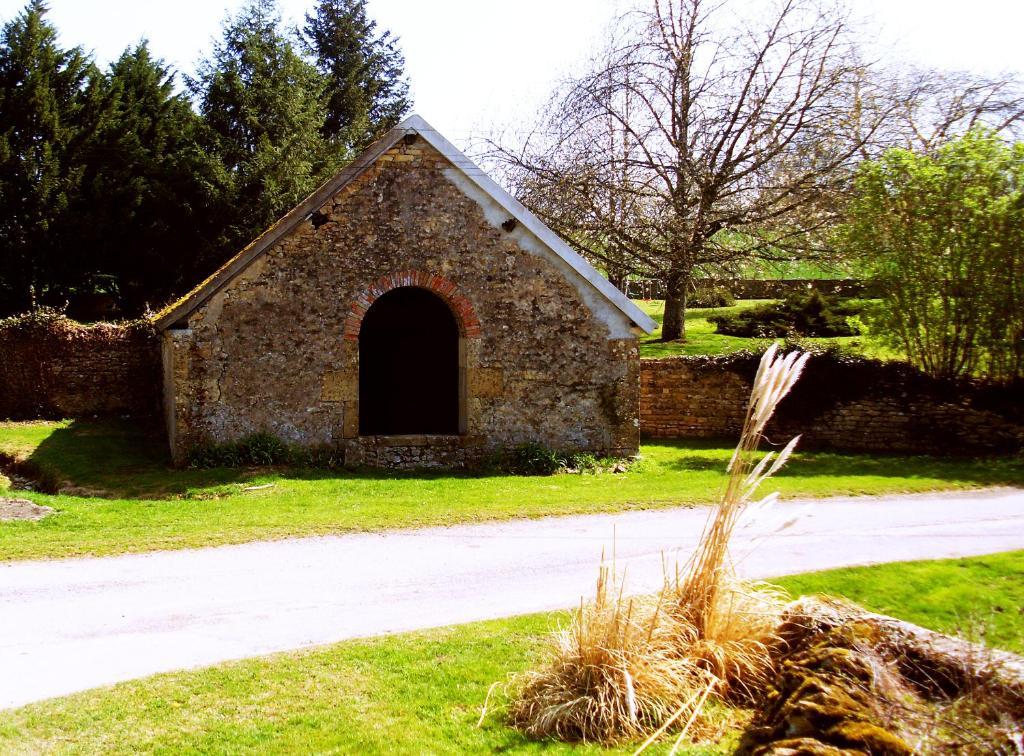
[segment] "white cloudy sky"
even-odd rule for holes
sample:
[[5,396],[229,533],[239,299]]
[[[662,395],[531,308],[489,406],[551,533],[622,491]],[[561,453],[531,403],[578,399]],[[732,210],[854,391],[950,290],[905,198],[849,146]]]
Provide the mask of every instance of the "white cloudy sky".
[[[515,0],[501,3],[490,0],[369,0],[370,13],[380,24],[400,36],[416,101],[416,111],[459,144],[479,131],[528,119],[560,77],[582,61],[623,0]],[[1024,23],[1024,1],[1003,0],[849,0],[858,13],[871,17],[883,54],[918,63],[986,72],[1009,70],[1024,71],[1024,46],[1019,39]],[[83,44],[102,64],[117,56],[124,47],[145,36],[155,53],[188,73],[210,44],[226,14],[239,6],[243,0],[50,0],[51,19],[59,28],[65,45]],[[313,0],[279,0],[287,20],[298,22]],[[0,20],[9,20],[25,5],[24,0],[0,0]]]

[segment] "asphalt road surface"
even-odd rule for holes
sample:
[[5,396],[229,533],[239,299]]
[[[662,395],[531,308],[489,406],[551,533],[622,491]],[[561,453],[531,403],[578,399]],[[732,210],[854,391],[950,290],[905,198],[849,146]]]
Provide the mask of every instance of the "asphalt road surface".
[[[285,540],[203,549],[100,558],[0,563],[0,709],[150,674],[342,640],[572,606],[592,594],[602,551],[625,576],[629,592],[650,592],[660,587],[664,565],[686,560],[700,536],[709,509],[674,509],[528,520],[416,530]],[[761,578],[848,565],[983,554],[1024,548],[1024,490],[994,489],[974,492],[782,502],[737,532],[732,550],[742,576]]]

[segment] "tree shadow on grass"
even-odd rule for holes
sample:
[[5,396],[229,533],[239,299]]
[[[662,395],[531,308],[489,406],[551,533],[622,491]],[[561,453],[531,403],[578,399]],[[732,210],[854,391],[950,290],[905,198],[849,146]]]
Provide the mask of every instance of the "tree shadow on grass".
[[100,420],[76,420],[65,426],[55,427],[32,452],[26,462],[48,481],[55,481],[61,494],[110,498],[163,498],[182,495],[193,489],[243,482],[253,476],[251,471],[240,469],[215,469],[207,470],[177,469],[172,466],[164,437],[158,428],[141,421],[104,419]]
[[173,466],[160,423],[105,419],[101,420],[76,420],[65,426],[57,427],[29,454],[27,467],[65,495],[116,499],[217,498],[238,492],[241,486],[269,478],[303,480],[374,479],[379,480],[405,478],[425,480],[477,477],[485,477],[489,473],[440,471],[400,471],[369,469],[328,469],[277,467],[201,468],[180,468]]
[[719,471],[724,473],[724,463],[719,459],[694,455],[684,455],[676,459],[662,464],[672,470],[683,471]]
[[[239,493],[246,485],[258,485],[274,479],[297,480],[449,480],[505,476],[495,471],[400,471],[373,469],[319,469],[276,467],[194,469],[173,467],[159,422],[148,424],[127,420],[77,420],[65,426],[56,426],[30,454],[28,464],[63,494],[98,498],[159,500],[171,498],[212,499]],[[803,450],[778,475],[782,478],[925,478],[964,484],[1024,486],[1024,459],[1011,457],[978,459],[846,453]],[[700,473],[719,472],[724,476],[732,441],[720,439],[696,439],[683,441],[652,441],[648,443],[672,449],[668,454],[659,453],[658,467],[664,470]]]
[[1013,456],[998,456],[978,458],[945,456],[849,453],[810,450],[797,454],[779,475],[783,477],[871,477],[917,479],[923,478],[980,485],[1024,485],[1024,459]]
[[[875,454],[804,449],[798,452],[778,474],[778,478],[841,478],[862,477],[915,479],[925,478],[966,484],[1024,486],[1024,458],[1012,455],[978,458],[919,455]],[[679,449],[679,456],[662,462],[663,466],[676,471],[710,471],[719,470],[724,474],[728,456],[723,457],[720,450],[731,442],[725,439],[713,440],[702,439],[690,441],[670,441],[663,444]],[[770,447],[763,445],[762,450],[767,451]]]

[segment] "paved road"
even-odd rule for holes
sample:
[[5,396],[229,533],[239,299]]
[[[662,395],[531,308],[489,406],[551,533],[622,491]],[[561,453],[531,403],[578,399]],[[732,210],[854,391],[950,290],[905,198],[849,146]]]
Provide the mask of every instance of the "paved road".
[[[204,549],[102,558],[0,564],[0,709],[158,672],[359,637],[572,606],[591,593],[602,548],[625,571],[629,591],[653,591],[660,585],[663,558],[685,560],[698,539],[708,511],[704,509],[675,509],[608,515],[579,516],[408,531],[300,539]],[[987,553],[1024,548],[1024,490],[1002,489],[953,494],[783,502],[765,518],[739,531],[735,549],[741,573],[749,577],[765,577],[845,565]],[[771,541],[758,547],[757,542],[769,532]]]

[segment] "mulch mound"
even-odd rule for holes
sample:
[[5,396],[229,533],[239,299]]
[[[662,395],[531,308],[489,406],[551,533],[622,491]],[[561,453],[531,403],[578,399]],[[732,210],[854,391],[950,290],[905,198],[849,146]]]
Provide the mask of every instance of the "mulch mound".
[[21,520],[38,521],[55,512],[52,508],[36,504],[28,500],[0,497],[0,521],[12,521]]
[[831,756],[835,754],[880,754],[951,753],[964,754],[1019,753],[1024,725],[1024,658],[978,646],[835,600],[805,597],[787,607],[779,631],[781,641],[777,679],[744,735],[738,753],[750,756]]

